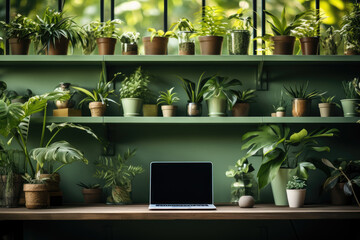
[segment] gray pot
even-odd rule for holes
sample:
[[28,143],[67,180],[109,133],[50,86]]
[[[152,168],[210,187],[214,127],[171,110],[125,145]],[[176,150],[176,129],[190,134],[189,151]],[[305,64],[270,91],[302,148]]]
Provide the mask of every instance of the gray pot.
[[359,112],[357,111],[358,107],[359,109],[360,99],[343,99],[339,101],[341,101],[342,107],[344,113],[344,117],[355,117],[359,116]]
[[231,30],[228,36],[228,47],[229,55],[248,55],[249,44],[250,42],[250,31],[246,30]]

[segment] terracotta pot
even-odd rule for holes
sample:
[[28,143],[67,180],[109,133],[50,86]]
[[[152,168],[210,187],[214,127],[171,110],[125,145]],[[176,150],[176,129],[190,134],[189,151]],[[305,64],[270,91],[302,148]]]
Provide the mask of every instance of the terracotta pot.
[[299,208],[303,206],[304,204],[306,193],[306,189],[288,189],[286,190],[287,194],[287,197],[290,209],[291,208]]
[[275,114],[276,117],[285,117],[286,113],[287,112],[281,111],[277,111]]
[[177,106],[171,105],[162,105],[161,108],[162,109],[163,117],[172,117],[176,115]]
[[271,36],[271,41],[273,41],[274,45],[273,55],[293,55],[294,44],[295,42],[295,37],[291,36],[273,36],[272,38]]
[[309,100],[303,99],[299,99],[295,98],[294,100],[293,98],[292,109],[292,113],[293,117],[300,117],[309,116],[310,114],[311,101]]
[[344,188],[345,183],[337,183],[333,189],[331,189],[331,204],[336,205],[346,205],[350,203],[351,199],[351,197],[345,195],[343,188]]
[[23,188],[25,193],[25,204],[26,208],[33,209],[44,208],[48,208],[49,206],[49,193],[46,184],[24,184]]
[[104,116],[106,109],[106,104],[104,104],[101,102],[90,102],[89,104],[89,108],[91,112],[91,116],[94,117]]
[[138,55],[138,45],[135,43],[129,44],[131,43],[123,43],[122,46],[122,55]]
[[158,116],[158,105],[154,104],[143,104],[143,109],[142,107],[143,112],[143,116]]
[[69,40],[62,36],[61,37],[61,38],[55,40],[55,45],[51,40],[49,45],[45,50],[46,55],[67,55]]
[[249,112],[250,104],[248,103],[237,103],[233,106],[232,111],[233,116],[237,116],[235,117],[242,116],[248,116]]
[[145,50],[145,55],[167,55],[167,52],[168,38],[164,37],[154,37],[152,41],[150,41],[150,37],[143,37],[144,48]]
[[333,107],[334,109],[334,104],[328,103],[319,103],[318,106],[319,106],[320,114],[321,117],[328,117],[332,115]]
[[222,49],[223,37],[219,36],[201,36],[199,37],[200,49],[201,55],[221,55]]
[[9,41],[10,46],[11,50],[11,54],[14,55],[28,55],[29,49],[29,48],[31,41],[30,39],[24,39],[14,38],[10,38]]
[[113,38],[97,38],[96,40],[98,47],[99,55],[114,55],[115,49],[115,47],[117,39]]
[[303,37],[305,38],[300,38],[301,47],[302,53],[302,55],[318,55],[319,53],[319,37]]
[[83,196],[84,198],[84,202],[88,204],[91,203],[101,203],[102,197],[102,190],[101,188],[91,189],[87,189],[83,188],[82,191]]
[[60,175],[57,173],[53,173],[55,174],[40,174],[40,179],[41,179],[47,178],[48,180],[44,181],[46,182],[45,184],[47,187],[49,192],[55,192],[60,191],[60,185],[59,187],[60,181]]

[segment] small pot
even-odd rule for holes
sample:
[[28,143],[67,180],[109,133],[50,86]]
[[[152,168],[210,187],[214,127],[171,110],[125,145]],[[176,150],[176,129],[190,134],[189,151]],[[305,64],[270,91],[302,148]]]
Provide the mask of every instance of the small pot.
[[334,104],[332,103],[319,103],[320,116],[323,117],[328,117],[332,116],[332,113],[334,108]]
[[222,49],[223,37],[221,36],[201,36],[199,37],[200,49],[201,55],[221,55]]
[[273,55],[293,55],[294,44],[295,42],[295,37],[291,36],[273,36],[272,38],[271,36],[271,41],[273,41],[274,45]]
[[61,35],[60,39],[56,39],[55,42],[55,46],[54,44],[51,40],[50,43],[46,49],[45,50],[46,55],[67,55],[68,47],[69,43],[69,39],[66,38],[62,36]]
[[275,113],[275,117],[285,117],[286,113],[285,111],[278,111]]
[[299,208],[303,206],[304,204],[306,193],[306,189],[287,189],[286,192],[287,192],[287,196],[290,209],[291,208]]
[[311,105],[311,101],[306,99],[302,99],[297,98],[293,99],[292,108],[292,113],[293,117],[300,117],[309,116],[310,114]]
[[59,187],[60,181],[60,174],[56,173],[52,174],[40,174],[40,179],[48,178],[46,179],[49,179],[45,181],[45,185],[47,186],[49,192],[55,192],[60,191],[60,185]]
[[190,37],[194,34],[194,32],[188,31],[181,31],[178,33],[179,47],[179,55],[195,55],[195,39]]
[[344,117],[355,117],[359,116],[359,112],[357,111],[359,107],[360,101],[360,99],[341,99],[342,108],[344,113]]
[[123,187],[118,186],[114,186],[112,189],[112,192],[111,192],[114,203],[119,204],[129,204],[132,202],[129,190]]
[[219,97],[219,98],[214,97],[207,100],[208,106],[209,117],[214,117],[225,116],[226,114],[226,109],[227,103],[225,98],[223,98]]
[[115,49],[115,47],[117,39],[113,38],[97,38],[96,40],[98,47],[99,55],[114,55]]
[[101,102],[90,102],[89,104],[89,108],[91,112],[91,116],[93,117],[97,117],[104,116],[106,109],[106,104],[104,104]]
[[346,47],[344,54],[347,55],[360,55],[360,50],[353,49],[347,48]]
[[102,197],[102,189],[100,188],[92,189],[88,189],[84,188],[83,187],[82,192],[84,198],[84,202],[87,204],[96,203],[101,203]]
[[229,55],[248,55],[249,44],[250,42],[250,31],[246,30],[231,30],[228,36],[228,47]]
[[302,55],[318,55],[319,53],[319,37],[302,37],[304,38],[300,38],[301,47],[302,53]]
[[344,187],[345,183],[337,183],[334,188],[331,189],[331,204],[336,205],[346,205],[350,204],[352,198],[346,195],[345,195],[344,191]]
[[202,114],[202,104],[200,103],[188,102],[186,107],[187,111],[187,116],[201,116]]
[[167,37],[154,37],[152,41],[149,41],[152,39],[149,37],[143,37],[143,42],[145,51],[145,55],[167,55],[167,51],[168,39]]
[[271,113],[271,117],[276,117],[276,112],[272,112],[274,113]]
[[161,106],[163,117],[171,117],[176,116],[176,114],[177,106],[171,105],[163,105]]
[[239,117],[240,116],[248,116],[249,112],[250,104],[248,103],[237,103],[233,106],[232,111],[233,116]]
[[142,105],[143,100],[139,98],[122,98],[121,101],[123,109],[124,115],[124,117],[130,117],[139,116],[141,111]]
[[55,104],[58,109],[70,108],[69,107],[69,102],[68,100],[64,101],[57,101],[59,100],[55,101]]
[[158,116],[158,105],[154,104],[143,104],[143,116]]
[[10,38],[9,41],[10,46],[11,50],[11,54],[14,55],[28,55],[29,49],[29,48],[31,41],[30,39],[24,39],[14,38]]
[[138,55],[138,47],[137,43],[122,43],[122,55]]
[[26,208],[33,209],[44,208],[48,208],[49,206],[49,196],[48,187],[44,184],[24,184],[23,188],[25,193],[25,204]]

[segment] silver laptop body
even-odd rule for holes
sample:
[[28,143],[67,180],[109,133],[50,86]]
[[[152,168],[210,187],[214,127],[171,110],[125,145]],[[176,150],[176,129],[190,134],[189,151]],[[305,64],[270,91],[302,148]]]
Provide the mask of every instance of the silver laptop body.
[[212,162],[180,162],[176,161],[172,162],[165,162],[151,162],[150,167],[150,200],[149,209],[152,210],[187,210],[213,210],[217,208],[214,205],[213,182],[213,177]]

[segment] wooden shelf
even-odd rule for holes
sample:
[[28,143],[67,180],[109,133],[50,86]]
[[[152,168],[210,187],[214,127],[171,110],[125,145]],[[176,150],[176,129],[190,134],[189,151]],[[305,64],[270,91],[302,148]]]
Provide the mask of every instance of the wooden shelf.
[[256,205],[255,208],[246,209],[235,206],[218,206],[216,210],[159,210],[161,211],[148,210],[148,205],[121,205],[117,206],[111,205],[99,205],[89,206],[67,206],[48,209],[44,209],[32,210],[24,208],[0,208],[0,220],[240,220],[244,219],[259,220],[274,220],[297,219],[360,219],[360,208],[355,206],[320,206],[310,205],[303,208],[293,209],[286,207],[277,207],[273,205]]

